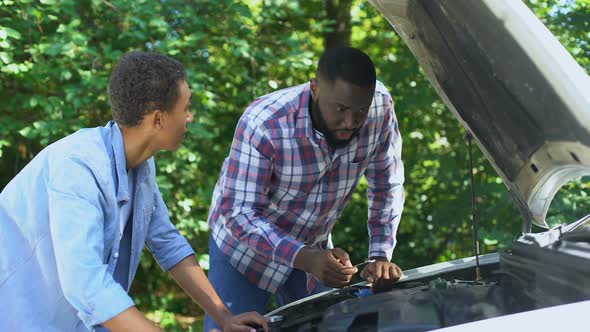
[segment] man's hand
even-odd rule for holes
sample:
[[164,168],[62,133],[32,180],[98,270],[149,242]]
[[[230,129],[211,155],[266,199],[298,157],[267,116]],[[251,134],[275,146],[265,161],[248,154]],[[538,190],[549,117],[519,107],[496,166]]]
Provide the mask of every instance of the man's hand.
[[349,284],[352,277],[358,270],[352,266],[348,254],[343,250],[339,248],[328,250],[313,249],[308,247],[303,247],[295,258],[294,267],[304,271],[310,273],[320,280],[323,284],[329,287],[341,288]]
[[223,332],[250,332],[255,331],[257,327],[263,327],[265,332],[269,330],[268,326],[264,319],[264,317],[259,314],[255,312],[249,312],[233,316],[226,321],[223,325]]
[[265,331],[269,331],[267,325],[263,317],[259,314],[254,312],[250,312],[234,316],[219,297],[213,288],[203,271],[195,260],[194,255],[187,257],[170,269],[170,272],[179,285],[207,312],[211,315],[216,322],[222,327],[224,331],[242,331],[246,332],[255,331],[257,327],[263,327]]
[[385,259],[381,259],[377,258],[374,262],[369,263],[361,272],[361,278],[362,278],[373,284],[373,289],[384,290],[391,287],[390,286],[399,280],[403,274],[402,270],[394,263],[390,262]]

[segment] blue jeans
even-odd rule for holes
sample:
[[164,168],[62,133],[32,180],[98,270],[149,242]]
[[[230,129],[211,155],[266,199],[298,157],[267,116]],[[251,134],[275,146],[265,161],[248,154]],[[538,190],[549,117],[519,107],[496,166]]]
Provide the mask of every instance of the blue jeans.
[[[214,242],[210,237],[209,244],[209,255],[210,257],[208,278],[223,302],[234,315],[246,312],[253,311],[263,314],[267,312],[267,307],[271,293],[261,289],[251,282],[232,266]],[[330,288],[320,284],[312,294],[308,293],[306,273],[300,270],[294,269],[286,281],[276,293],[278,305],[282,306],[313,294],[329,290]],[[214,328],[221,329],[211,316],[206,315],[204,325],[204,331],[209,331]]]

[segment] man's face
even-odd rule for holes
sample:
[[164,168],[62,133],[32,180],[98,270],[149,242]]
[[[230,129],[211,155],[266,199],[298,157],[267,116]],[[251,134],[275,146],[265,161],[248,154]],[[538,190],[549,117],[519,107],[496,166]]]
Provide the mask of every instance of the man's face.
[[334,81],[323,80],[311,81],[314,102],[312,109],[312,117],[314,121],[314,127],[318,130],[323,133],[329,145],[335,148],[340,148],[346,146],[360,131],[368,115],[368,112],[371,105],[374,93],[374,85],[366,86],[360,86],[338,79]]
[[186,81],[183,81],[178,84],[179,96],[176,104],[172,110],[168,112],[164,112],[166,119],[166,124],[164,127],[164,145],[163,149],[168,150],[177,150],[186,133],[188,130],[188,126],[193,120],[193,115],[190,109],[191,94],[190,89]]

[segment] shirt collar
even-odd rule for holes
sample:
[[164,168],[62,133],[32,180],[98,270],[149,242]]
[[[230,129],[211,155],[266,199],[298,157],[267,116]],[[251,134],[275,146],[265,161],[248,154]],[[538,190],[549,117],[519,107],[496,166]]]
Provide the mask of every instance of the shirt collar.
[[317,142],[320,141],[317,136],[318,132],[314,129],[313,124],[310,113],[309,104],[312,100],[311,95],[311,89],[309,81],[308,83],[304,84],[302,92],[299,99],[299,111],[297,125],[298,131],[300,135],[311,139]]
[[[115,169],[117,181],[117,191],[116,196],[119,203],[128,202],[130,198],[130,192],[128,184],[128,176],[124,143],[123,137],[120,129],[117,123],[112,121],[107,125],[111,127],[112,133],[112,137],[111,142],[113,150]],[[147,161],[145,161],[139,165],[135,169],[137,183],[141,182],[148,174],[149,170]],[[132,175],[132,171],[128,174]]]
[[126,166],[126,158],[123,137],[121,131],[119,127],[116,122],[111,121],[109,125],[112,131],[112,136],[111,142],[113,150],[115,169],[117,180],[117,191],[116,195],[118,203],[129,201],[129,193],[127,173]]

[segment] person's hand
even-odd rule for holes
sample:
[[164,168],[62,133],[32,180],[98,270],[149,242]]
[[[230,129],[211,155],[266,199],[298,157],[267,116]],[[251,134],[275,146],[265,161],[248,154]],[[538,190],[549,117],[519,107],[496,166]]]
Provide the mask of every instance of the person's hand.
[[378,259],[373,262],[369,263],[361,272],[361,277],[371,283],[373,289],[378,291],[390,289],[392,285],[400,279],[403,274],[402,270],[394,263],[388,261],[384,259]]
[[348,254],[343,250],[339,248],[328,250],[321,250],[307,247],[303,247],[299,252],[295,258],[294,267],[304,271],[310,273],[320,280],[323,284],[329,287],[340,288],[349,284],[352,277],[358,270],[357,268],[352,266]]
[[352,266],[349,256],[345,251],[339,248],[328,250],[319,250],[312,256],[310,270],[308,271],[321,281],[325,285],[329,287],[341,288],[349,284],[353,275],[359,270],[357,268]]
[[268,326],[263,316],[256,312],[249,312],[233,316],[224,323],[223,328],[223,332],[255,332],[257,327],[263,327],[264,331],[269,331]]

